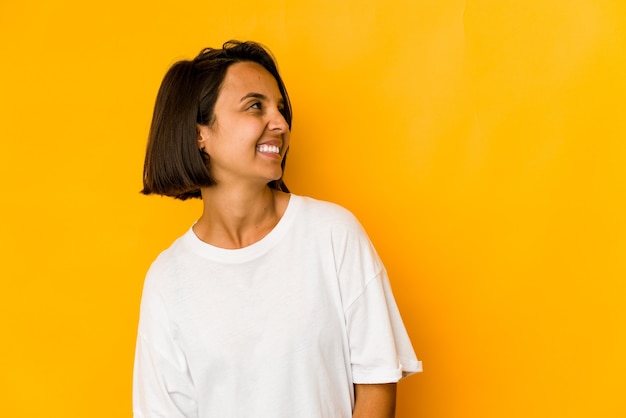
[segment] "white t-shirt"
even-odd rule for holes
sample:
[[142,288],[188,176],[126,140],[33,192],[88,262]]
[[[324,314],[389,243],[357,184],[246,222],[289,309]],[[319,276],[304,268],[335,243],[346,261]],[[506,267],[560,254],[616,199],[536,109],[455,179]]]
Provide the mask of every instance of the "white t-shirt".
[[133,405],[134,417],[260,418],[351,418],[354,401],[353,383],[391,383],[422,369],[416,358],[391,292],[386,272],[362,227],[351,213],[337,205],[291,194],[287,209],[276,227],[261,240],[245,248],[232,250],[215,247],[198,239],[191,229],[155,260],[146,277],[142,298],[134,372]]

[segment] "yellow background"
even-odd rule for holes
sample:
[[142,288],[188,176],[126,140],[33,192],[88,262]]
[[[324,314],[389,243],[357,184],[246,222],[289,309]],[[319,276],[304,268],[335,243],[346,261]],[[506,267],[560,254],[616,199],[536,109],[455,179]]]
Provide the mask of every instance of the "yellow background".
[[189,1],[1,1],[0,6],[0,155],[2,239],[0,305],[0,417],[131,417],[131,377],[138,306],[144,274],[151,261],[199,215],[200,203],[140,196],[143,155],[155,94],[165,70],[177,59],[193,57],[203,46],[216,46],[228,38],[253,39],[268,45],[277,57],[296,110],[286,181],[294,192],[337,202],[352,210],[368,230],[387,266],[405,322],[426,371],[400,384],[398,417],[464,418],[539,417],[626,417],[626,218],[626,4],[621,0],[439,0],[357,0]]

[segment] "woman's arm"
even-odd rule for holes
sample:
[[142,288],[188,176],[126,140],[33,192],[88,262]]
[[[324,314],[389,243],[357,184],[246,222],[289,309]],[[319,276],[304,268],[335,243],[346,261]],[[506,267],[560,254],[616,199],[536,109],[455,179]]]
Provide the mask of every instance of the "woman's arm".
[[395,418],[396,390],[397,385],[393,382],[388,384],[355,384],[355,406],[353,414],[353,418]]

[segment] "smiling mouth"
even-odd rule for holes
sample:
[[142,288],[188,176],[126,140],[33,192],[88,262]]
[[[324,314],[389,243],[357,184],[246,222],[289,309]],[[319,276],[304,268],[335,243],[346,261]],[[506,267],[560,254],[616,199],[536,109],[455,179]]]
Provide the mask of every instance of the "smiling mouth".
[[273,145],[262,144],[257,146],[257,151],[265,153],[272,153],[279,154],[281,149],[277,146]]

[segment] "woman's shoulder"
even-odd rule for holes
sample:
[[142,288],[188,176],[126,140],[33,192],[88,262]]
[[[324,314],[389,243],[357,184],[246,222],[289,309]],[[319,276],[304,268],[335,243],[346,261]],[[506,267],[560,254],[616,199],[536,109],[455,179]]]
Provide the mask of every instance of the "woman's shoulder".
[[163,280],[168,281],[166,280],[186,265],[186,259],[192,255],[186,243],[191,239],[190,234],[193,234],[191,227],[188,231],[178,238],[167,248],[161,251],[151,264],[146,276],[152,281],[159,282]]
[[299,212],[302,218],[312,225],[322,225],[334,227],[339,227],[350,230],[361,231],[362,227],[355,215],[348,209],[336,203],[305,196],[292,196],[299,207]]
[[322,200],[307,196],[293,195],[291,196],[296,200],[298,205],[301,206],[301,210],[309,215],[313,215],[316,217],[320,217],[341,220],[354,220],[356,219],[350,210],[336,203],[328,201]]

